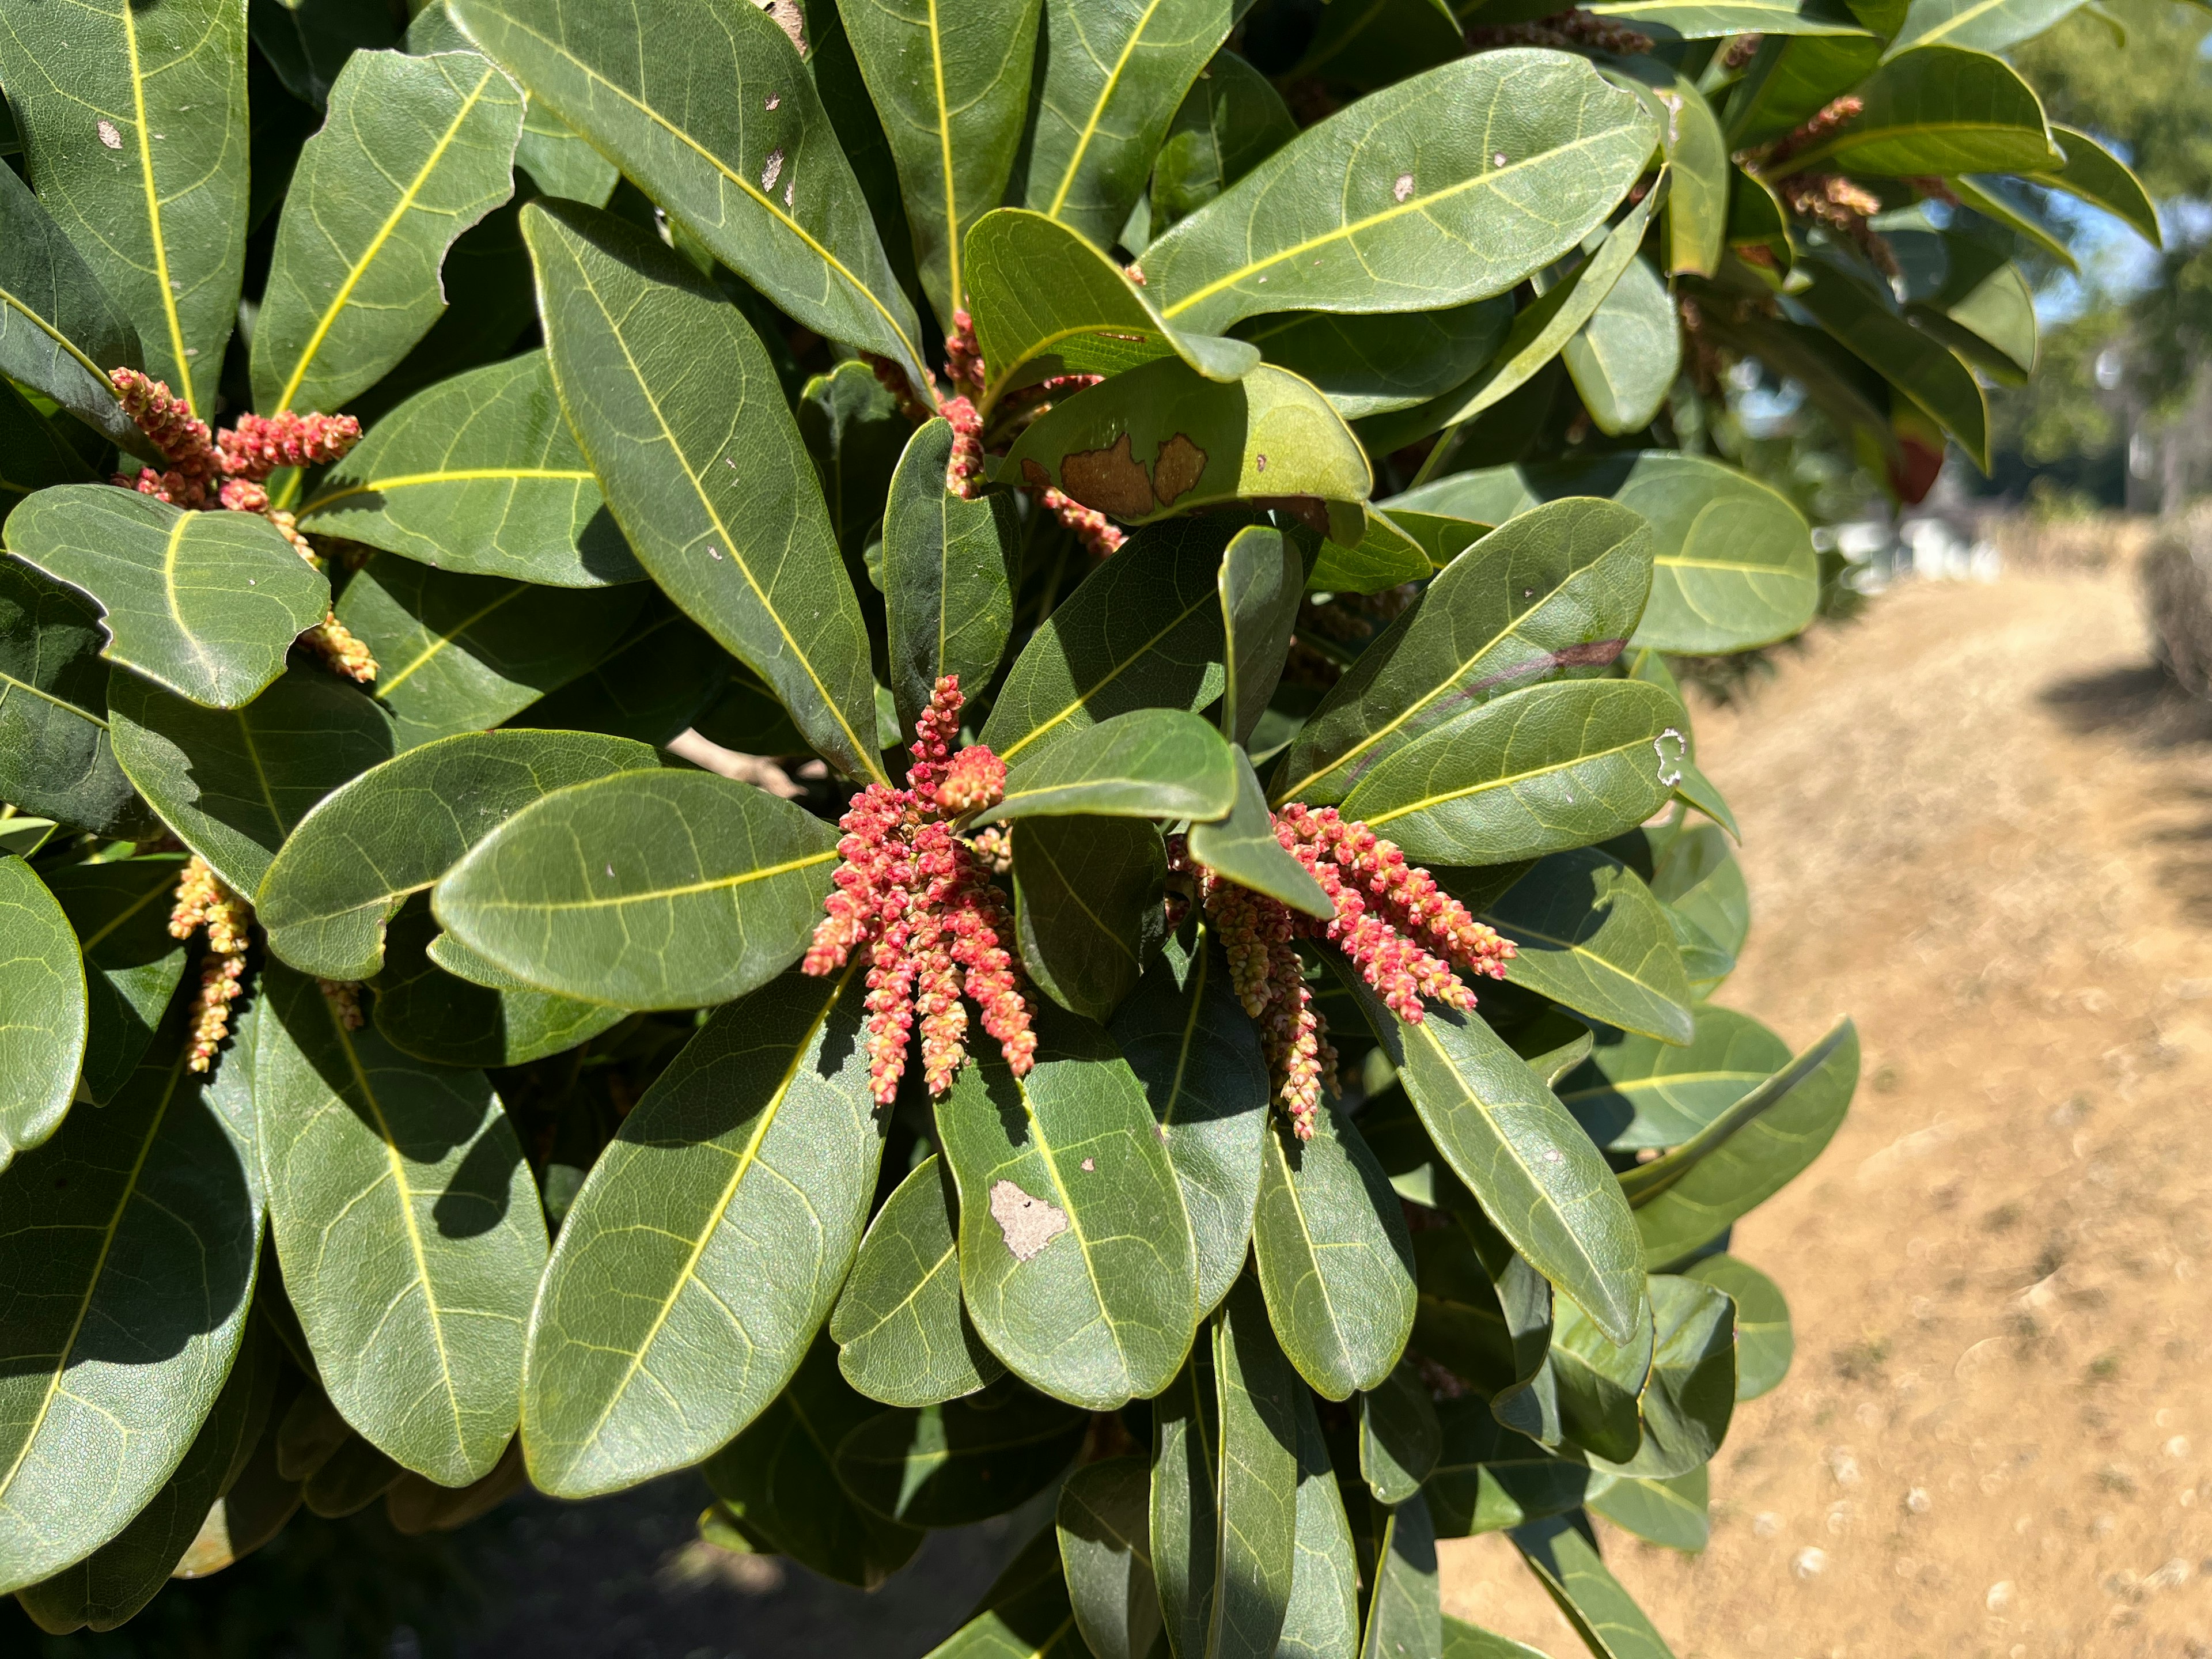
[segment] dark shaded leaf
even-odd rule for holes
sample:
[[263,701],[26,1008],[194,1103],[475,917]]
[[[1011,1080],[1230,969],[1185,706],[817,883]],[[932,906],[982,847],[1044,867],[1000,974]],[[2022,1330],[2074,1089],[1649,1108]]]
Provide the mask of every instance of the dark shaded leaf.
[[1079,1631],[1096,1659],[1145,1659],[1161,1634],[1161,1611],[1151,1567],[1149,1467],[1146,1459],[1131,1455],[1087,1464],[1073,1474],[1060,1490],[1055,1511],[1057,1536],[1072,1607]]
[[1401,1360],[1381,1385],[1359,1397],[1360,1425],[1359,1453],[1361,1474],[1377,1501],[1388,1504],[1403,1504],[1414,1496],[1435,1468],[1441,1453],[1441,1430],[1426,1383],[1411,1364]]
[[426,952],[441,934],[424,900],[406,905],[389,926],[381,970],[375,975],[373,1018],[377,1030],[394,1048],[414,1058],[450,1067],[497,1067],[518,1066],[573,1048],[621,1023],[629,1011],[528,990],[482,986],[446,969]]
[[[168,933],[169,913],[184,858],[165,854],[65,866],[46,870],[44,881],[66,915],[82,951],[88,999],[88,1031],[82,1087],[94,1104],[106,1104],[134,1073],[184,973],[188,947]],[[27,1006],[10,997],[11,1008]]]
[[845,1434],[837,1447],[834,1466],[838,1481],[853,1498],[885,1519],[924,1528],[959,1527],[1004,1513],[1048,1486],[1073,1458],[1088,1429],[1087,1415],[1057,1401],[1024,1390],[988,1407],[963,1401],[880,1413]]
[[1026,821],[1013,836],[1018,934],[1022,961],[1040,988],[1061,1006],[1093,1020],[1106,1021],[1134,988],[1164,933],[1165,855],[1158,828],[1141,820],[1081,817],[1045,817]]
[[829,1333],[839,1345],[838,1367],[848,1382],[871,1398],[892,1406],[921,1407],[973,1394],[1004,1374],[1004,1366],[976,1335],[960,1302],[953,1195],[948,1173],[934,1152],[915,1166],[870,1221],[830,1320]]
[[89,1027],[87,976],[76,933],[63,906],[22,858],[0,856],[0,936],[6,939],[5,959],[0,961],[0,1004],[7,1012],[0,1028],[0,1170],[19,1152],[44,1143],[61,1124],[76,1086]]
[[1559,1095],[1597,1145],[1619,1152],[1683,1145],[1790,1061],[1789,1047],[1765,1026],[1744,1015],[1707,1005],[1696,1009],[1696,1030],[1689,1045],[1680,1046],[1626,1033],[1610,1032],[1593,1048],[1589,1060],[1563,1081]]
[[1438,1402],[1437,1409],[1443,1429],[1443,1450],[1438,1464],[1423,1488],[1437,1531],[1443,1536],[1464,1536],[1520,1526],[1528,1521],[1562,1513],[1578,1506],[1592,1476],[1583,1464],[1553,1455],[1534,1442],[1498,1424],[1483,1399],[1470,1395]]
[[1218,51],[1183,99],[1153,160],[1149,202],[1152,229],[1157,234],[1211,201],[1262,161],[1297,136],[1299,127],[1272,83],[1236,52]]
[[997,490],[969,501],[946,489],[947,467],[953,455],[953,429],[940,418],[915,431],[892,477],[884,511],[883,580],[892,690],[903,728],[911,731],[940,676],[954,675],[970,696],[988,687],[1005,649],[1013,618],[1010,564],[1017,546],[1018,520],[1011,495]]
[[[120,404],[108,375],[112,368],[140,366],[137,333],[111,299],[88,264],[12,167],[0,184],[0,374],[43,393],[102,434],[138,453],[149,447]],[[22,454],[12,446],[7,476],[18,478]]]
[[1517,955],[1506,963],[1506,978],[1590,1018],[1678,1044],[1691,1041],[1695,1027],[1683,957],[1664,907],[1623,863],[1594,847],[1551,854],[1483,912],[1484,919],[1516,945]]

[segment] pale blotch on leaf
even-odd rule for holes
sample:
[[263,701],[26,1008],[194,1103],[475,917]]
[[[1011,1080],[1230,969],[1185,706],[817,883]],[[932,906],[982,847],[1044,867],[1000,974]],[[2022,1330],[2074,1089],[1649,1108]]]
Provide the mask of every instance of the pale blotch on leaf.
[[781,172],[784,162],[784,152],[780,149],[771,152],[767,159],[762,175],[762,187],[764,191],[772,191]]
[[1036,1257],[1053,1239],[1070,1228],[1066,1211],[1024,1192],[1012,1182],[1002,1179],[994,1185],[989,1193],[989,1212],[1000,1227],[1006,1245],[1018,1261],[1025,1261]]
[[1398,176],[1393,189],[1394,200],[1401,204],[1408,198],[1413,190],[1413,177],[1409,172]]
[[[1680,782],[1683,775],[1682,763],[1687,753],[1687,741],[1677,728],[1665,728],[1652,743],[1659,759],[1658,780],[1662,785],[1671,787]],[[1673,739],[1674,748],[1671,755],[1666,746],[1668,739]]]

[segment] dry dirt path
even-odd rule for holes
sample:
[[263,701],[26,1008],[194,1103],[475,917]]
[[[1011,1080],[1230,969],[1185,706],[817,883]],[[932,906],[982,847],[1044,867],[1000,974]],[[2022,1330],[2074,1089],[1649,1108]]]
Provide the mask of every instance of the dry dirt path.
[[[1850,1117],[1813,1170],[1738,1227],[1734,1248],[1784,1285],[1796,1316],[1796,1364],[1778,1391],[1743,1408],[1713,1474],[1713,1541],[1692,1560],[1607,1533],[1607,1558],[1686,1659],[2212,1656],[2212,721],[2163,697],[2148,673],[2131,584],[2122,577],[2009,576],[1994,586],[1915,584],[1880,600],[1862,623],[1823,633],[1742,709],[1700,714],[1701,758],[1741,815],[1756,915],[1748,955],[1721,997],[1802,1043],[1847,1010],[1865,1039],[1863,1083]],[[1499,1537],[1445,1546],[1446,1606],[1565,1658],[1580,1649]]]

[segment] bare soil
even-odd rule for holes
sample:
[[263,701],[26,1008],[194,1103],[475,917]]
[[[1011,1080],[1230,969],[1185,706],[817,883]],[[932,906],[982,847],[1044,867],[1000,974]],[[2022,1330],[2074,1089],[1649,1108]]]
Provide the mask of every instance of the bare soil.
[[[1700,713],[1700,758],[1739,813],[1757,918],[1746,960],[1719,997],[1802,1043],[1847,1011],[1863,1032],[1866,1066],[1853,1112],[1819,1164],[1736,1229],[1734,1249],[1780,1281],[1794,1308],[1797,1359],[1778,1390],[1743,1407],[1712,1475],[1714,1536],[1704,1555],[1687,1559],[1601,1528],[1608,1560],[1685,1658],[2212,1656],[2212,1331],[2203,1310],[2212,1261],[2212,713],[2166,691],[2150,671],[2132,583],[2124,572],[2010,575],[1993,586],[1919,583],[1881,599],[1862,622],[1822,631],[1743,708]],[[1564,1657],[1580,1647],[1500,1536],[1444,1546],[1446,1607]]]

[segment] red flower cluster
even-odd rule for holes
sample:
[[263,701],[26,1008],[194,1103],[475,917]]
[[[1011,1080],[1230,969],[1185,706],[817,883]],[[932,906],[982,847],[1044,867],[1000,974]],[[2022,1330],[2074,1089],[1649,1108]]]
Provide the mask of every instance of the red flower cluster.
[[1263,1046],[1280,1100],[1299,1139],[1311,1138],[1321,1087],[1334,1078],[1336,1062],[1324,1018],[1312,1001],[1293,941],[1300,937],[1332,941],[1352,961],[1395,1015],[1411,1024],[1421,1023],[1427,998],[1462,1010],[1474,1007],[1476,997],[1453,973],[1454,963],[1472,974],[1500,978],[1516,948],[1441,890],[1426,871],[1407,864],[1401,849],[1358,822],[1343,820],[1334,808],[1310,809],[1293,802],[1273,815],[1277,841],[1308,869],[1333,902],[1336,916],[1325,923],[1243,887],[1189,860],[1182,837],[1170,838],[1170,866],[1194,873],[1210,926],[1224,943],[1235,994],[1261,1029]]
[[984,745],[954,750],[963,701],[956,675],[938,680],[929,708],[919,717],[907,787],[874,783],[859,793],[842,819],[841,865],[802,969],[823,976],[843,966],[854,948],[868,949],[867,996],[872,1093],[882,1104],[892,1102],[906,1066],[908,1039],[919,1014],[925,1079],[932,1096],[943,1095],[965,1060],[968,1018],[962,994],[978,1004],[983,1026],[1018,1077],[1032,1069],[1036,1040],[1017,965],[1006,947],[1014,925],[1005,896],[989,882],[989,864],[952,832],[954,819],[996,803],[1003,795],[1006,764]]

